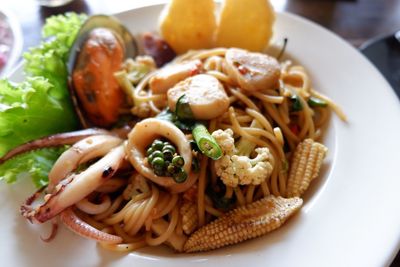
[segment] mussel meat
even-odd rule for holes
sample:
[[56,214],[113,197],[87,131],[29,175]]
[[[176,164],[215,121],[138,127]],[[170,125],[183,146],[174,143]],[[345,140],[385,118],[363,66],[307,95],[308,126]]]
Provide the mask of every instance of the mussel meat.
[[104,15],[96,15],[89,18],[81,28],[71,50],[68,64],[70,92],[78,115],[83,127],[95,126],[104,127],[110,127],[118,121],[120,109],[125,105],[125,97],[113,74],[120,69],[125,59],[135,57],[138,52],[136,41],[130,33],[119,21],[112,17]]

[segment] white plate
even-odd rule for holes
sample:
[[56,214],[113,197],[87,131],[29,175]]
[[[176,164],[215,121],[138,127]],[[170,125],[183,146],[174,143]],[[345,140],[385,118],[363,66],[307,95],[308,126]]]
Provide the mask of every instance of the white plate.
[[0,69],[0,77],[5,77],[9,73],[10,73],[14,66],[20,58],[23,45],[23,38],[22,34],[21,27],[15,15],[11,12],[4,9],[0,11],[0,19],[1,21],[5,20],[8,24],[10,28],[12,37],[13,38],[12,45],[9,52],[7,62],[4,67]]
[[[28,181],[12,186],[0,185],[0,211],[1,217],[0,240],[0,257],[4,266],[193,266],[207,263],[211,266],[296,266],[378,266],[390,264],[399,246],[400,230],[400,211],[398,198],[400,185],[398,162],[400,122],[400,104],[388,84],[373,66],[356,50],[338,37],[317,25],[293,15],[283,13],[278,15],[275,31],[275,39],[290,37],[287,53],[303,64],[312,76],[314,87],[330,96],[343,107],[349,118],[349,123],[343,123],[333,116],[326,141],[330,151],[322,177],[314,185],[307,197],[304,208],[282,228],[266,236],[237,245],[207,253],[184,255],[175,254],[166,249],[147,249],[135,253],[123,254],[106,251],[97,246],[94,242],[82,239],[62,227],[56,239],[50,243],[41,242],[38,235],[45,234],[43,227],[33,226],[20,216],[18,210],[25,197],[34,191]],[[117,15],[134,33],[156,29],[157,19],[162,6],[158,5],[121,13]],[[16,78],[22,74],[20,69],[12,76]]]

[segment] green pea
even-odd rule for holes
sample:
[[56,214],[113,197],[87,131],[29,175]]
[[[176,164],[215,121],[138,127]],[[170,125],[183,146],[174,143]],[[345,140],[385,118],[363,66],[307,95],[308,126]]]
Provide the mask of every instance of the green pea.
[[170,161],[173,159],[173,153],[169,150],[163,150],[164,159]]
[[160,150],[161,152],[162,148],[163,150],[164,144],[161,140],[155,139],[157,140],[153,141],[152,146],[155,150]]
[[164,146],[167,146],[172,144],[168,141],[165,141],[164,144]]
[[169,164],[167,168],[168,173],[169,173],[173,174],[171,176],[176,173],[179,172],[180,169],[173,165],[174,164]]
[[168,151],[167,150],[172,152],[172,154],[175,154],[176,152],[176,150],[174,146],[170,145],[165,145],[162,150],[164,151]]
[[152,147],[149,147],[146,152],[147,154],[147,156],[149,156],[156,150]]
[[181,167],[183,166],[185,162],[182,156],[176,155],[178,156],[173,157],[172,162],[173,165],[177,167]]
[[153,158],[154,159],[157,155],[158,154],[154,155],[153,156],[154,152],[147,157],[147,158],[150,165],[152,165]]
[[174,181],[177,183],[182,183],[186,181],[187,177],[187,173],[182,169],[180,169],[179,172],[175,173],[173,176]]
[[165,165],[164,159],[160,157],[155,157],[151,163],[154,169],[160,170],[164,170],[163,169]]
[[162,152],[160,151],[155,151],[149,156],[153,159],[157,157],[164,159],[164,156]]

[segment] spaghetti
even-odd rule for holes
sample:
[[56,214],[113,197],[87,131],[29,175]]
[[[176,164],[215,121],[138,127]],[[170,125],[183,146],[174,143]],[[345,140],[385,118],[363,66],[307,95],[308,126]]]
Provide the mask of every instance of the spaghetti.
[[[114,244],[107,242],[100,242],[102,247],[116,251],[131,251],[147,246],[157,246],[165,243],[180,252],[190,233],[183,229],[197,230],[233,208],[252,203],[271,194],[277,196],[287,197],[289,163],[298,144],[305,139],[319,140],[327,124],[332,110],[343,120],[347,120],[345,115],[333,101],[315,90],[304,67],[295,65],[289,61],[281,62],[279,79],[274,88],[266,88],[262,90],[244,90],[227,69],[227,61],[226,56],[228,49],[218,48],[207,50],[191,51],[178,57],[164,68],[172,67],[193,60],[200,60],[202,65],[200,73],[215,77],[222,86],[229,100],[229,108],[221,115],[206,122],[209,132],[230,129],[234,140],[244,140],[251,146],[250,156],[258,147],[266,148],[270,156],[269,161],[271,173],[260,182],[241,184],[235,186],[225,185],[221,180],[215,162],[201,153],[192,150],[192,167],[196,159],[199,164],[199,172],[192,168],[188,174],[190,183],[177,184],[160,179],[148,179],[141,173],[140,168],[119,171],[117,176],[112,178],[74,206],[76,214],[84,221],[102,232],[122,238],[122,243]],[[150,82],[161,70],[156,70],[145,76],[134,88],[127,77],[128,72],[119,72],[117,78],[134,105],[134,114],[143,119],[156,116],[168,108],[168,96],[166,92],[156,94],[152,92]],[[190,134],[182,135],[177,142],[187,143],[194,137]],[[142,157],[144,164],[149,164],[149,159],[138,152],[138,157]],[[150,132],[146,139],[154,139]],[[169,136],[174,133],[170,132],[163,136]],[[178,147],[184,147],[179,144],[174,144]]]

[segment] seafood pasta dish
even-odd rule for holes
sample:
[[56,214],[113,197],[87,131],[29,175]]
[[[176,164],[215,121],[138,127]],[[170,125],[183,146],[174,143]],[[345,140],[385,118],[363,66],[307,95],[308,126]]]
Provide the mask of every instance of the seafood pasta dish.
[[[8,168],[19,159],[44,151],[39,159],[23,161],[45,171],[31,172],[38,190],[21,205],[21,215],[32,223],[53,223],[51,235],[41,238],[46,241],[56,238],[57,226],[61,224],[80,236],[97,241],[104,248],[116,251],[132,251],[148,246],[166,245],[175,251],[188,253],[212,250],[261,236],[278,228],[301,208],[304,196],[311,182],[317,178],[328,149],[321,141],[332,111],[344,121],[345,116],[338,106],[314,87],[306,68],[299,63],[283,60],[284,47],[276,54],[262,52],[270,43],[275,15],[268,1],[224,1],[219,14],[219,20],[215,19],[213,1],[190,1],[175,0],[168,4],[160,16],[159,33],[142,33],[135,37],[116,19],[103,15],[91,16],[69,14],[50,18],[43,32],[48,35],[55,34],[56,41],[63,44],[46,43],[26,56],[28,74],[38,77],[41,72],[35,70],[33,53],[59,59],[58,63],[64,72],[57,71],[60,82],[46,72],[43,79],[30,77],[27,81],[33,89],[40,83],[54,82],[49,88],[62,88],[48,103],[63,99],[62,112],[55,119],[61,126],[28,138],[3,151],[0,163]],[[233,18],[239,12],[253,12],[256,18],[237,23]],[[258,28],[247,38],[236,37],[253,28]],[[15,171],[6,175],[10,181],[23,171]],[[63,36],[61,26],[74,28]],[[3,80],[0,86],[14,86]],[[260,24],[257,16],[264,19]]]

